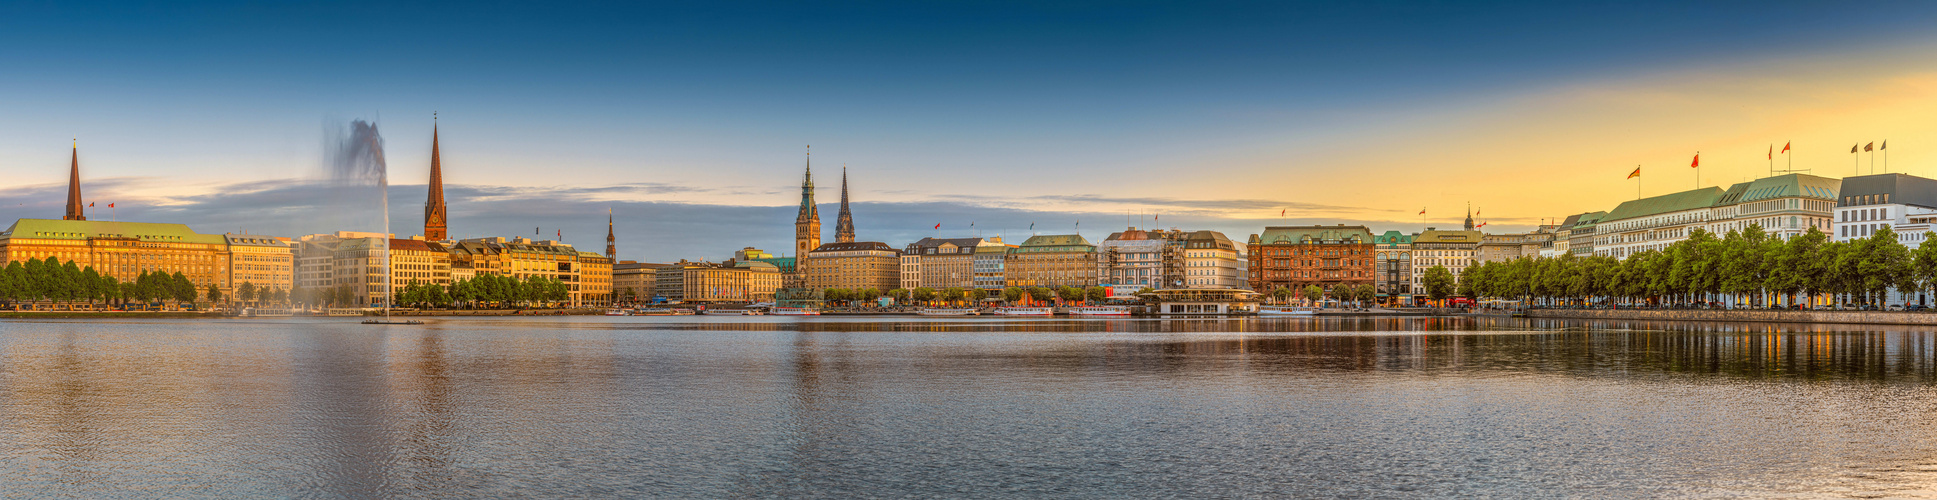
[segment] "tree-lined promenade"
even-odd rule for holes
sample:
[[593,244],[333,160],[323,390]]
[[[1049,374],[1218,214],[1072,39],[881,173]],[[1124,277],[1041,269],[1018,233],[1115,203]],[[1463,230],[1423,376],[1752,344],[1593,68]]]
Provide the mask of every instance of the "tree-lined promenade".
[[[1624,260],[1601,256],[1587,257],[1523,258],[1502,262],[1488,262],[1469,267],[1456,287],[1448,280],[1428,280],[1424,287],[1434,301],[1457,295],[1475,299],[1494,298],[1544,305],[1687,305],[1719,301],[1740,306],[1783,306],[1812,304],[1811,297],[1826,298],[1839,306],[1877,304],[1884,299],[1886,290],[1923,291],[1937,284],[1937,243],[1928,237],[1914,249],[1901,244],[1892,230],[1886,227],[1865,238],[1834,243],[1817,228],[1787,240],[1765,233],[1760,226],[1752,225],[1720,236],[1695,228],[1687,238],[1663,249],[1639,252]],[[1436,266],[1428,274],[1446,273]]]

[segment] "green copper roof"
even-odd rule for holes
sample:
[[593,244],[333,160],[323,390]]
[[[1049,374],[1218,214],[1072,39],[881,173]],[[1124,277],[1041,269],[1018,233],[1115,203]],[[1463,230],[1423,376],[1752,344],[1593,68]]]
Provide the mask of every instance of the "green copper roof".
[[1837,197],[1837,193],[1841,185],[1841,180],[1802,174],[1787,174],[1779,176],[1765,178],[1745,183],[1744,195],[1736,202],[1748,202],[1775,198],[1798,197],[1807,197],[1834,201]]
[[1375,243],[1382,244],[1408,244],[1412,242],[1412,235],[1408,235],[1395,230],[1390,230],[1375,237]]
[[1011,253],[1048,252],[1094,252],[1095,246],[1079,235],[1072,234],[1068,235],[1039,235],[1031,237],[1018,247],[1010,250]]
[[1297,226],[1267,227],[1263,233],[1257,236],[1257,242],[1261,244],[1294,244],[1317,243],[1331,244],[1342,243],[1371,243],[1374,237],[1365,226],[1338,226]]
[[1608,213],[1601,221],[1616,221],[1713,206],[1725,192],[1719,187],[1706,187],[1699,189],[1674,193],[1624,202]]
[[144,241],[213,244],[226,244],[225,236],[217,234],[198,234],[184,224],[124,222],[55,220],[47,219],[20,219],[3,234],[11,238],[83,239],[94,238],[132,238]]

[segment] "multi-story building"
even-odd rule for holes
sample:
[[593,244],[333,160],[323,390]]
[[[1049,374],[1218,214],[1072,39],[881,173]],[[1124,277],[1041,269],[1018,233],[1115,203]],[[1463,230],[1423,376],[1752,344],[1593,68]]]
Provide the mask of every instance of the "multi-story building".
[[784,278],[779,269],[771,264],[758,261],[741,261],[732,263],[737,272],[735,286],[747,302],[769,302],[774,300],[776,291],[783,286]]
[[1477,250],[1477,259],[1481,262],[1501,262],[1510,261],[1522,256],[1522,244],[1526,237],[1526,234],[1482,234],[1480,244]]
[[1283,226],[1267,227],[1263,233],[1251,235],[1247,243],[1248,249],[1251,288],[1261,293],[1269,293],[1279,288],[1288,288],[1301,292],[1305,287],[1315,285],[1329,291],[1340,285],[1356,285],[1373,284],[1376,278],[1375,247],[1373,236],[1365,226]]
[[1923,244],[1925,233],[1933,230],[1932,221],[1937,218],[1937,180],[1902,174],[1879,174],[1844,178],[1842,182],[1829,235],[1835,242],[1870,237],[1882,228],[1890,228],[1905,246],[1914,247]]
[[901,286],[900,265],[900,252],[881,242],[838,242],[823,244],[805,255],[804,266],[807,270],[807,284],[810,289],[876,289],[884,292]]
[[1204,288],[1237,289],[1249,288],[1249,273],[1248,250],[1231,241],[1223,234],[1217,231],[1201,230],[1183,234],[1178,242],[1184,255],[1184,288]]
[[1390,306],[1410,305],[1411,293],[1411,256],[1413,236],[1396,231],[1388,231],[1373,238],[1375,254],[1375,283],[1380,303]]
[[[1182,259],[1166,260],[1166,254],[1172,250],[1172,240],[1163,237],[1162,231],[1153,232],[1130,227],[1124,231],[1113,233],[1097,245],[1098,279],[1105,284],[1115,288],[1118,295],[1131,294],[1146,288],[1153,289],[1168,288],[1165,278],[1165,262],[1182,262]],[[1176,274],[1181,275],[1183,270],[1177,270]]]
[[808,254],[821,246],[821,225],[814,197],[814,189],[811,170],[811,157],[809,157],[803,178],[801,200],[795,223],[796,231],[794,253],[797,263],[794,270],[794,284],[816,288],[806,284],[809,273],[806,267]]
[[619,302],[643,302],[651,300],[656,292],[655,269],[670,266],[667,264],[642,263],[634,261],[621,261],[613,265],[612,278],[614,295]]
[[[493,237],[460,240],[450,245],[452,261],[468,263],[474,274],[528,279],[535,276],[558,280],[567,286],[569,303],[575,305],[599,305],[607,303],[611,297],[610,259],[595,253],[578,251],[572,245],[550,240],[533,240],[521,237],[514,238]],[[588,274],[592,285],[586,286]]]
[[992,237],[987,239],[990,244],[976,246],[975,251],[973,265],[975,288],[985,290],[998,290],[1007,286],[1006,275],[1006,261],[1010,250],[1018,246],[1003,243],[1001,237]]
[[197,286],[198,292],[205,292],[210,285],[215,285],[227,294],[232,292],[230,247],[224,235],[196,233],[187,226],[180,224],[90,221],[77,218],[68,220],[20,219],[0,236],[0,254],[9,262],[55,257],[62,262],[71,262],[124,282],[132,281],[145,272],[181,273]]
[[[1456,282],[1464,277],[1464,269],[1476,263],[1483,237],[1480,231],[1468,229],[1443,231],[1430,227],[1413,239],[1411,288],[1412,286],[1412,304],[1423,304],[1429,299],[1424,280],[1425,273],[1434,267],[1443,267],[1450,271]],[[1470,216],[1466,227],[1472,228]]]
[[905,251],[901,254],[899,268],[900,284],[899,288],[908,289],[914,289],[921,286],[921,255]]
[[1085,287],[1098,285],[1097,248],[1079,235],[1066,235],[1041,235],[1033,236],[1017,247],[1009,249],[1004,269],[1007,286],[1022,287]]
[[907,288],[909,274],[913,274],[915,286],[940,290],[953,287],[968,289],[977,288],[974,260],[980,247],[1007,247],[999,242],[970,237],[972,238],[924,238],[907,246],[903,253],[903,287]]
[[451,254],[448,248],[437,242],[414,239],[389,239],[392,284],[400,291],[410,284],[431,285],[449,287],[452,282],[450,275]]
[[1814,228],[1825,231],[1832,231],[1839,190],[1843,181],[1804,174],[1786,174],[1732,185],[1728,190],[1710,187],[1661,195],[1622,203],[1596,223],[1594,254],[1624,258],[1643,251],[1663,249],[1687,237],[1697,228],[1719,236],[1755,225],[1780,238],[1790,238]]
[[1566,236],[1567,245],[1566,253],[1579,257],[1595,255],[1595,249],[1594,242],[1599,221],[1608,214],[1604,211],[1598,211],[1580,214],[1569,218],[1562,226],[1568,228]]
[[288,292],[294,285],[294,255],[290,238],[240,234],[225,234],[229,249],[229,260],[230,274],[229,283],[220,288],[233,291],[246,282],[256,289]]
[[612,278],[613,259],[605,255],[593,252],[578,251],[577,272],[578,281],[575,288],[575,304],[580,306],[599,307],[614,304],[615,300]]

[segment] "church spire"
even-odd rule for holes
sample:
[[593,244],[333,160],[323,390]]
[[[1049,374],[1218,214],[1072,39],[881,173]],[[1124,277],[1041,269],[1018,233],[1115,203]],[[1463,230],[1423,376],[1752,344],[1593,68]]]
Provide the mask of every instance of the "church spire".
[[80,179],[78,169],[78,144],[77,139],[74,144],[71,160],[70,183],[67,197],[66,212],[63,220],[71,220],[86,221],[80,188]]
[[855,230],[852,215],[849,207],[848,186],[846,168],[844,163],[843,168],[840,211],[837,217],[837,227],[836,242],[841,243],[853,242],[855,238]]
[[1474,221],[1472,217],[1472,209],[1469,202],[1467,209],[1467,214],[1464,223],[1464,229],[1467,231],[1471,231],[1475,230]]
[[613,226],[612,210],[608,207],[608,232],[606,240],[606,257],[616,259],[616,251],[615,238]]
[[436,241],[442,241],[447,239],[447,218],[441,172],[441,161],[439,152],[436,116],[434,111],[433,140],[427,199],[425,210],[425,220],[424,235],[427,240]]
[[[819,247],[821,240],[821,227],[816,204],[814,198],[814,188],[811,171],[811,148],[808,154],[805,174],[803,180],[800,206],[796,221],[796,241],[795,254],[797,258],[804,258],[806,253]],[[805,268],[797,265],[797,271]]]

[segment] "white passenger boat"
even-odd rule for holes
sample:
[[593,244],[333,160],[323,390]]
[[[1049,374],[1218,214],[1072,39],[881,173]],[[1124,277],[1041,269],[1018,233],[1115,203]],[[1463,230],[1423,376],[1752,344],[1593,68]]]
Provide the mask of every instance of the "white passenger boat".
[[1078,306],[1068,308],[1068,312],[1072,315],[1081,316],[1131,316],[1131,309],[1127,306]]
[[791,307],[775,307],[770,310],[769,314],[774,315],[797,316],[816,316],[821,315],[820,310],[813,308]]
[[1259,306],[1258,315],[1263,316],[1314,316],[1316,311],[1310,308],[1303,307],[1281,306]]
[[633,315],[648,316],[663,316],[686,315],[693,315],[694,311],[689,309],[667,308],[640,308]]
[[917,315],[928,316],[959,316],[974,315],[978,314],[977,310],[970,308],[922,308],[917,310]]
[[1053,308],[1047,307],[998,307],[993,312],[994,315],[1008,316],[1053,316]]
[[632,315],[630,310],[619,308],[605,310],[604,315],[609,316],[628,316]]

